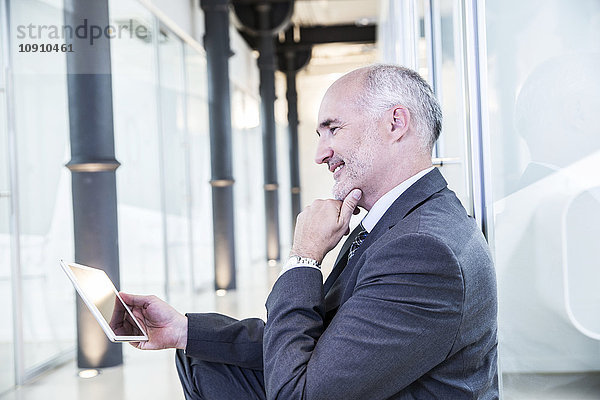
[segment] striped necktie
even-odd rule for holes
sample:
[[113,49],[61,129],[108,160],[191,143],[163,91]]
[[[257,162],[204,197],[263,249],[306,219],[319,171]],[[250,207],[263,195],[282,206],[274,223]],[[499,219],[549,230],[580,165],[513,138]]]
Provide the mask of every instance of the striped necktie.
[[350,247],[348,257],[348,261],[352,258],[356,251],[365,239],[368,234],[368,233],[361,224],[361,230],[355,238]]

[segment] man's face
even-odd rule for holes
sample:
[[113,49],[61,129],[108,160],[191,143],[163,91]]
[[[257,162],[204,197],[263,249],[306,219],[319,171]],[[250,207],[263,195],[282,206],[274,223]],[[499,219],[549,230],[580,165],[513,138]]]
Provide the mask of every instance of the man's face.
[[353,100],[353,84],[342,88],[337,83],[324,97],[319,113],[317,133],[320,135],[315,160],[319,164],[326,163],[334,178],[333,197],[342,201],[352,189],[359,188],[365,193],[372,192],[378,185],[377,162],[382,150],[382,140],[375,121],[362,110],[358,109]]

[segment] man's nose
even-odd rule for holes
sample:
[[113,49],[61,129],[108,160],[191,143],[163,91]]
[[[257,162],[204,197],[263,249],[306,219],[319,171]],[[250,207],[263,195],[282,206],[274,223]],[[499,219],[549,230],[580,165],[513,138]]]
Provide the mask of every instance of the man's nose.
[[315,157],[315,163],[319,164],[327,162],[333,155],[333,151],[328,140],[321,136],[318,142]]

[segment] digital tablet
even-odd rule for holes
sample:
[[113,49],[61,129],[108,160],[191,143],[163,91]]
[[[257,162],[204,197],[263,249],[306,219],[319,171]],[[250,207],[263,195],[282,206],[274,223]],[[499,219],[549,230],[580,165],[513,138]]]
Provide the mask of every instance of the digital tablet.
[[111,342],[132,342],[147,341],[148,337],[141,325],[119,295],[113,283],[104,271],[99,269],[74,263],[66,263],[61,259],[60,264],[84,302]]

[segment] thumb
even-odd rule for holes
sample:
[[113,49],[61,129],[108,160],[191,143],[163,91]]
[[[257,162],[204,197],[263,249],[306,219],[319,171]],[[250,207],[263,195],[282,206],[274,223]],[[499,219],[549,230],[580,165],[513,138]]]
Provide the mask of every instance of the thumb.
[[347,195],[343,202],[340,214],[340,218],[344,223],[348,223],[353,213],[357,206],[358,202],[362,196],[362,191],[359,189],[354,189]]

